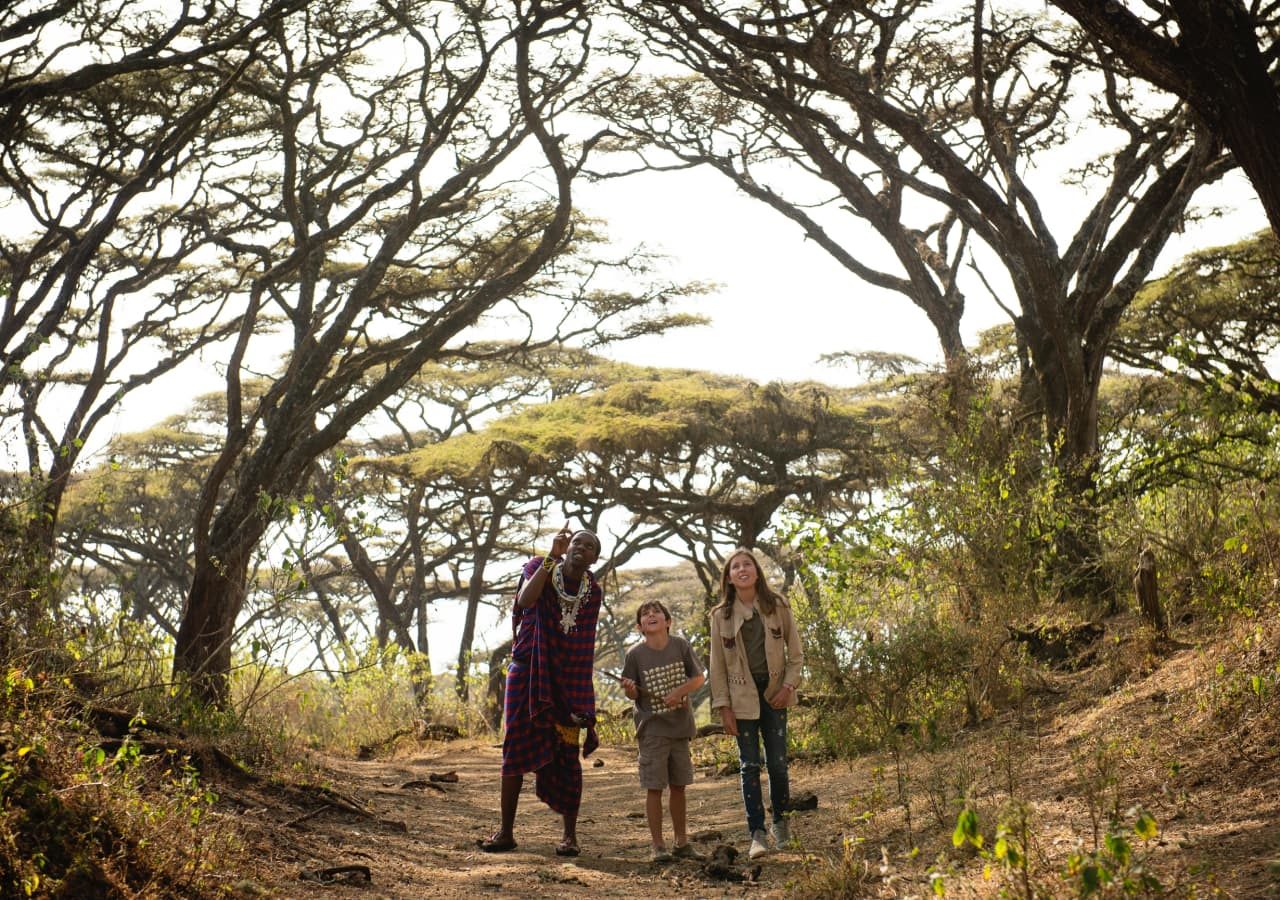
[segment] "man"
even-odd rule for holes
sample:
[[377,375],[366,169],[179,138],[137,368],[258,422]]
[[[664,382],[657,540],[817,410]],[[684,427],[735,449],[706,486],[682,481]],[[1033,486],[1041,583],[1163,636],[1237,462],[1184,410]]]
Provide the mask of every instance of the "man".
[[501,823],[498,832],[477,844],[484,852],[503,852],[515,849],[514,822],[524,775],[533,771],[537,797],[563,817],[563,836],[555,851],[560,856],[579,855],[576,827],[582,789],[582,769],[579,754],[580,730],[587,729],[581,753],[584,758],[597,747],[593,672],[595,633],[603,593],[590,570],[602,552],[599,540],[590,530],[571,531],[567,523],[554,537],[550,553],[545,557],[533,557],[524,567],[513,614],[513,647],[506,685],[501,796]]

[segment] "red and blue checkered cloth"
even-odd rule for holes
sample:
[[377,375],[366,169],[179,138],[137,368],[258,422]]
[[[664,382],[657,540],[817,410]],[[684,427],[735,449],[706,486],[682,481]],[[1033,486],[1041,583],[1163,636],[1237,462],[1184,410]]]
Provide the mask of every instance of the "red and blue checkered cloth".
[[[566,634],[561,628],[561,606],[549,578],[535,605],[526,609],[514,604],[512,660],[506,682],[502,775],[536,773],[536,796],[560,815],[577,814],[582,794],[582,769],[578,753],[577,730],[571,715],[575,713],[588,729],[581,756],[588,756],[599,745],[595,730],[595,698],[592,678],[597,624],[603,592],[589,571],[590,589],[577,614],[575,626]],[[521,584],[535,573],[544,558],[534,556],[523,568]],[[556,726],[570,726],[573,743],[569,743]]]

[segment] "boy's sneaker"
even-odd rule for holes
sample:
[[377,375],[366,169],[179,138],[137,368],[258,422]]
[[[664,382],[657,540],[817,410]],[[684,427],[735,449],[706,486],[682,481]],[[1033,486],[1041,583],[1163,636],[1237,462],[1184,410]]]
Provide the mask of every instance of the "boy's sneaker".
[[780,849],[790,843],[791,839],[788,819],[775,820],[772,824],[772,836],[776,847]]
[[672,861],[673,857],[670,851],[664,846],[654,846],[651,851],[651,855],[650,859],[652,863],[663,863]]
[[673,850],[672,854],[676,859],[700,861],[705,860],[706,856],[697,851],[690,843],[680,845],[676,845]]
[[756,859],[768,853],[768,840],[767,833],[762,829],[752,832],[750,847],[748,853],[749,859]]

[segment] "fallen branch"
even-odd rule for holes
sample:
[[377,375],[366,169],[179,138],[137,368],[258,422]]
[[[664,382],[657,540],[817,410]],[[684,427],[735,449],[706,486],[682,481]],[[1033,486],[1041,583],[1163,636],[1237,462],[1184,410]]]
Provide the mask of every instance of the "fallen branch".
[[443,786],[432,781],[426,780],[412,780],[400,785],[400,790],[419,789],[423,789],[428,788],[433,789],[443,794],[448,792]]
[[302,870],[298,876],[300,880],[320,882],[326,884],[334,883],[340,879],[347,880],[352,880],[351,876],[362,877],[365,883],[372,883],[371,871],[368,866],[356,864],[331,867],[323,869],[311,870]]
[[357,759],[364,760],[372,758],[376,753],[392,744],[400,738],[413,733],[415,729],[411,727],[405,727],[397,730],[389,736],[372,743],[359,746],[356,755]]
[[330,804],[324,803],[317,808],[284,823],[285,827],[295,828],[304,822],[310,820],[326,810],[334,808]]

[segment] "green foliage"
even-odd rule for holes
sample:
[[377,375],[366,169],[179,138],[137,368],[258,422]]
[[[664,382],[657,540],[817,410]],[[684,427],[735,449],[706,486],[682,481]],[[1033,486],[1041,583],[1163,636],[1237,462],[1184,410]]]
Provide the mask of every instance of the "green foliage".
[[516,465],[536,470],[559,466],[576,455],[673,454],[682,446],[703,447],[717,443],[755,444],[812,441],[819,426],[832,433],[857,430],[864,408],[831,389],[814,385],[758,386],[744,379],[688,370],[668,370],[600,362],[587,369],[602,385],[592,393],[559,398],[556,402],[531,406],[497,421],[483,431],[463,434],[418,450],[400,459],[418,478],[446,472],[458,475]]
[[810,678],[806,691],[822,705],[822,714],[815,719],[809,741],[840,755],[876,748],[904,733],[928,745],[962,719],[965,678],[971,662],[972,640],[958,624],[949,619],[924,596],[910,593],[902,583],[879,582],[857,568],[869,561],[854,554],[836,571],[828,554],[823,572],[832,577],[818,587],[816,596],[798,593],[792,603],[803,631]]
[[[244,722],[287,758],[307,747],[354,756],[359,747],[378,744],[401,729],[412,729],[421,714],[413,690],[416,660],[393,645],[380,649],[372,647],[340,671],[331,673],[307,672],[293,674],[263,663],[261,675],[254,678],[252,699],[241,692],[248,687],[247,678],[237,677],[239,705],[245,707]],[[450,694],[439,687],[432,699],[444,703]]]
[[1079,847],[1069,855],[1063,877],[1080,897],[1105,896],[1155,896],[1164,894],[1164,887],[1147,865],[1149,853],[1146,849],[1159,835],[1159,827],[1155,819],[1140,807],[1132,807],[1126,815],[1126,823],[1113,822],[1106,832],[1100,847],[1090,850]]
[[[951,840],[954,848],[972,847],[979,857],[988,863],[984,872],[989,877],[993,867],[1001,871],[1006,879],[1011,879],[1019,895],[1031,900],[1035,895],[1032,884],[1031,846],[1034,811],[1024,803],[1010,798],[1005,805],[997,821],[993,839],[989,842],[983,835],[977,811],[970,807],[963,809],[958,816]],[[941,878],[933,878],[932,883],[935,894],[942,895],[945,891]]]
[[238,852],[229,832],[205,818],[216,798],[188,760],[173,754],[145,755],[139,742],[127,737],[110,751],[96,732],[79,729],[65,716],[72,699],[47,672],[9,668],[0,687],[0,894],[7,897],[186,897],[207,895],[217,890],[211,869],[236,864]]
[[1280,341],[1280,242],[1271,231],[1266,231],[1232,245],[1200,249],[1187,256],[1171,273],[1146,283],[1122,318],[1112,349],[1113,356],[1129,365],[1166,374],[1199,387],[1208,397],[1236,395],[1263,409],[1280,410],[1278,386],[1265,363]]

